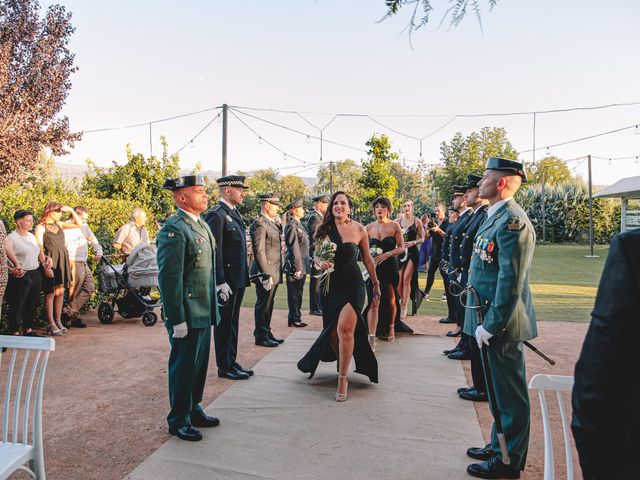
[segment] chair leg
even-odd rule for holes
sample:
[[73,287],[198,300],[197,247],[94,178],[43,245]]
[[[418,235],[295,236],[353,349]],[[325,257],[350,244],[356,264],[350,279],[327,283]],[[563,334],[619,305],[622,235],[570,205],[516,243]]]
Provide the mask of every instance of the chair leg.
[[33,462],[33,470],[35,473],[34,479],[35,477],[39,480],[46,480],[44,460],[42,452],[38,452],[35,456]]

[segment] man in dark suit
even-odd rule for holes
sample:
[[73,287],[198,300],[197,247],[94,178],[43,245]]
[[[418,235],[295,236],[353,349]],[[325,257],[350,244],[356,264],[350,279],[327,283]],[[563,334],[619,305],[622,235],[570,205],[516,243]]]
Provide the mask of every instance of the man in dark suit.
[[[307,224],[307,231],[309,239],[309,251],[311,259],[313,261],[315,243],[314,236],[317,228],[322,221],[330,200],[330,197],[326,195],[320,195],[312,198],[314,205],[314,211],[309,218]],[[320,297],[319,284],[318,280],[315,276],[321,273],[313,268],[313,262],[312,267],[309,288],[310,315],[322,316],[322,310],[320,302]]]
[[431,289],[435,280],[435,275],[439,268],[440,261],[442,257],[442,247],[444,238],[448,224],[448,220],[446,217],[446,205],[441,201],[434,210],[433,226],[426,231],[425,240],[432,239],[432,248],[428,263],[428,269],[425,291],[425,300],[429,300]]
[[163,302],[163,320],[168,331],[171,348],[168,367],[170,412],[167,418],[170,433],[184,440],[197,441],[202,440],[202,435],[196,427],[215,427],[220,423],[217,418],[206,415],[200,405],[206,380],[210,347],[211,325],[217,323],[218,315],[215,299],[214,282],[214,252],[216,248],[214,238],[206,223],[200,218],[200,214],[207,209],[207,195],[201,175],[191,175],[173,179],[168,179],[162,187],[172,191],[178,211],[168,218],[157,237],[158,282]]
[[303,292],[306,275],[311,271],[311,262],[309,252],[309,241],[308,236],[300,221],[304,215],[304,210],[302,200],[297,200],[289,204],[286,208],[289,219],[285,228],[285,234],[286,252],[284,264],[284,271],[286,275],[287,295],[289,312],[288,317],[288,327],[304,327],[308,324],[302,322],[301,311]]
[[282,230],[279,220],[278,213],[280,205],[280,200],[271,193],[258,195],[260,202],[260,213],[250,227],[253,255],[253,260],[250,271],[252,275],[263,274],[256,281],[256,302],[254,311],[255,319],[255,325],[254,336],[256,345],[267,347],[276,347],[285,341],[274,337],[270,327],[275,297],[278,285],[282,282]]
[[575,381],[572,400],[573,410],[572,428],[583,474],[585,480],[640,479],[640,457],[637,452],[638,438],[640,430],[640,368],[636,349],[640,331],[640,236],[640,228],[616,235],[612,240],[596,298],[591,321],[575,371]]
[[214,330],[214,339],[218,376],[235,380],[248,379],[254,372],[244,368],[236,362],[240,309],[245,289],[249,284],[249,277],[246,244],[245,224],[236,207],[243,202],[246,188],[243,176],[230,175],[217,179],[220,197],[220,202],[208,212],[205,219],[211,229],[217,243],[216,256],[216,290],[220,305],[220,323]]

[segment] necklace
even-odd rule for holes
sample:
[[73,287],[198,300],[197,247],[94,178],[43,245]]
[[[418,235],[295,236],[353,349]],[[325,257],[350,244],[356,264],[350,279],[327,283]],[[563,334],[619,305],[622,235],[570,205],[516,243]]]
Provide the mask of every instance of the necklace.
[[16,231],[17,235],[23,243],[24,243],[28,246],[33,247],[34,245],[35,244],[31,241],[31,237],[29,236],[29,232],[26,232],[26,235],[22,235],[19,231]]

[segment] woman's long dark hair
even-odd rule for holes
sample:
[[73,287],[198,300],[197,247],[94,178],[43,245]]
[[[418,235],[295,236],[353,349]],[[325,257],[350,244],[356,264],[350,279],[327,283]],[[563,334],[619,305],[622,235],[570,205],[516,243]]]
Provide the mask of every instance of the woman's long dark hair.
[[338,195],[344,195],[347,199],[348,204],[350,209],[352,208],[352,201],[350,196],[346,193],[342,191],[335,191],[331,197],[328,208],[324,215],[322,222],[318,227],[314,236],[315,240],[320,240],[328,236],[331,229],[335,224],[335,220],[332,209],[335,200]]
[[61,207],[62,209],[63,204],[59,202],[51,201],[53,202],[47,202],[44,209],[43,213],[39,221],[40,224],[45,224],[48,219],[48,218],[52,212],[56,211],[60,211]]

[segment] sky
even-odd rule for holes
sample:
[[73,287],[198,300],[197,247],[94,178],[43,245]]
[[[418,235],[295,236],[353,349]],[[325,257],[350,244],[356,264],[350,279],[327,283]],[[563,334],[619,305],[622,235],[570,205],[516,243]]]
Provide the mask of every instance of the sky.
[[[87,131],[69,155],[58,158],[57,164],[84,164],[88,158],[102,167],[126,161],[125,146],[130,143],[134,152],[159,154],[161,134],[168,140],[170,154],[180,150],[181,168],[221,169],[222,124],[215,120],[190,144],[190,140],[218,114],[218,109],[152,125],[150,137],[149,122],[225,105],[282,110],[301,114],[237,108],[229,114],[228,167],[230,172],[272,167],[284,174],[315,175],[320,157],[319,128],[331,121],[335,114],[369,114],[365,116],[339,116],[323,131],[324,138],[353,148],[323,142],[323,162],[365,158],[365,141],[374,133],[385,133],[410,167],[420,158],[419,139],[437,130],[422,142],[422,156],[430,165],[439,162],[440,143],[451,139],[457,131],[466,135],[483,127],[504,127],[514,147],[521,153],[533,148],[533,115],[454,118],[456,114],[522,112],[640,102],[640,65],[638,61],[640,4],[635,0],[608,2],[592,0],[501,0],[491,12],[483,0],[482,29],[471,14],[455,29],[445,20],[439,25],[448,1],[435,0],[432,21],[409,38],[403,30],[411,13],[407,7],[398,16],[378,23],[385,12],[384,0],[348,0],[140,1],[88,2],[84,0],[59,0],[73,15],[74,33],[71,44],[79,71],[72,76],[73,85],[62,114],[69,116],[72,131]],[[640,123],[640,104],[615,108],[536,115],[536,159],[551,154],[567,160],[570,170],[586,178],[587,162],[573,159],[592,154],[593,183],[606,186],[626,176],[640,175],[640,135],[636,128],[558,147],[547,146]],[[299,130],[300,134],[269,124],[265,120]],[[531,151],[519,157],[530,163]],[[116,130],[89,133],[107,127]],[[55,1],[41,0],[43,7]]]

